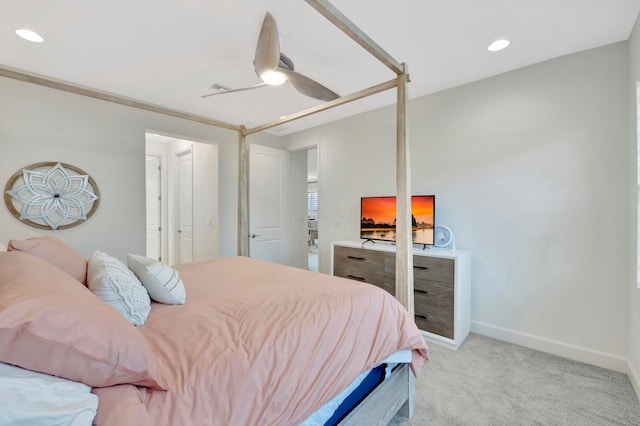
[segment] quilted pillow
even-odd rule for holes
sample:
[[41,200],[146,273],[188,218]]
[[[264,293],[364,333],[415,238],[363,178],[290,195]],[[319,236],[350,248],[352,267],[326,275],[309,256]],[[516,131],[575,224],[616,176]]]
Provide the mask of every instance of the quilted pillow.
[[96,251],[89,260],[88,273],[88,287],[97,297],[120,313],[134,325],[143,325],[150,311],[150,299],[146,289],[126,265],[119,260],[101,251]]
[[0,252],[0,362],[16,365],[28,369],[80,382],[92,387],[101,387],[127,383],[163,389],[157,359],[141,332],[118,313],[94,296],[90,291],[64,272],[40,258],[19,252]]
[[39,257],[51,263],[66,272],[77,280],[86,285],[87,271],[87,261],[83,255],[62,241],[52,236],[43,236],[22,240],[10,240],[8,248],[8,251],[19,251],[31,254]]
[[91,425],[96,414],[98,405],[98,397],[91,393],[91,388],[84,384],[28,370],[0,362],[0,424],[7,425],[55,425],[86,426]]
[[137,255],[129,254],[127,258],[127,262],[129,269],[133,271],[147,290],[150,296],[154,301],[165,304],[184,304],[186,299],[186,292],[182,281],[178,272],[170,266],[157,260]]

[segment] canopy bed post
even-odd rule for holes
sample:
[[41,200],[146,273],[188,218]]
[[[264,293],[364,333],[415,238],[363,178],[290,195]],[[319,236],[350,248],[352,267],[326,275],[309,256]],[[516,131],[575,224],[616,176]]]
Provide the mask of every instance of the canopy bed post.
[[397,214],[396,223],[396,297],[413,316],[414,311],[413,280],[413,263],[411,229],[411,207],[410,154],[408,142],[407,91],[408,76],[406,63],[401,64],[384,50],[327,0],[307,0],[305,1],[394,72],[397,73],[397,171],[396,190],[397,194],[396,203]]
[[306,0],[307,3],[313,7],[346,34],[374,56],[398,75],[404,73],[403,66],[374,41],[365,33],[360,29],[348,18],[327,0]]
[[396,209],[397,213],[396,220],[396,297],[413,316],[414,312],[414,299],[413,262],[411,216],[411,188],[410,155],[408,132],[408,117],[407,110],[408,104],[407,89],[408,77],[406,64],[402,64],[404,72],[397,77],[397,152]]
[[238,147],[239,151],[238,160],[238,219],[237,254],[240,256],[249,256],[249,242],[248,238],[249,232],[249,146],[246,139],[246,129],[244,125],[240,125],[238,132]]

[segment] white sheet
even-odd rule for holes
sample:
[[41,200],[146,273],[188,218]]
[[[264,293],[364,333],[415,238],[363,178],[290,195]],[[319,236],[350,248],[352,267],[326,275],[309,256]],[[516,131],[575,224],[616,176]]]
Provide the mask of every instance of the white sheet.
[[0,363],[0,425],[25,426],[90,426],[96,414],[98,403],[98,397],[91,393],[91,388],[83,384],[60,378],[24,369],[8,364]]

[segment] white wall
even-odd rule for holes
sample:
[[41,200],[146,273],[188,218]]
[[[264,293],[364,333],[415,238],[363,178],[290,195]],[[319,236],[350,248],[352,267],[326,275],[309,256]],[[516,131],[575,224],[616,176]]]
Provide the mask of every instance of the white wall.
[[[626,370],[628,323],[629,242],[628,63],[627,43],[621,43],[548,61],[460,87],[412,100],[409,106],[413,194],[436,194],[436,222],[452,227],[459,248],[473,251],[472,315],[474,331],[619,370]],[[359,238],[359,197],[395,194],[395,107],[388,107],[325,125],[286,137],[288,149],[320,143],[320,208],[321,272],[329,273],[330,241]]]
[[197,142],[192,144],[193,160],[193,186],[194,190],[193,205],[193,229],[194,233],[193,246],[193,262],[200,262],[218,257],[219,237],[219,225],[218,176],[217,169],[219,164],[217,145],[209,145]]
[[[220,237],[219,254],[223,256],[236,255],[238,138],[236,132],[43,87],[0,77],[0,182],[6,182],[13,173],[30,164],[41,161],[59,161],[78,166],[94,177],[101,191],[101,200],[99,208],[90,220],[74,228],[61,231],[41,231],[23,224],[13,217],[6,208],[0,208],[0,242],[51,233],[64,240],[88,257],[97,248],[121,258],[130,252],[145,253],[145,184],[144,180],[145,160],[145,131],[149,130],[196,140],[218,142],[220,161]],[[280,138],[266,134],[251,136],[250,142],[280,147]]]
[[290,205],[289,246],[289,265],[304,269],[308,269],[308,246],[307,242],[308,228],[307,203],[307,151],[301,150],[290,153],[290,173],[289,182],[290,188],[289,201]]
[[637,185],[638,181],[637,166],[638,147],[640,131],[637,126],[637,122],[636,83],[640,81],[640,20],[637,21],[629,41],[630,67],[630,83],[628,88],[630,96],[630,143],[628,152],[630,161],[630,174],[629,172],[631,205],[630,212],[630,230],[628,234],[632,237],[630,243],[630,250],[631,255],[630,263],[629,298],[629,323],[628,350],[629,376],[640,400],[640,290],[637,286],[637,281],[640,277],[636,277],[637,241],[636,237],[638,233],[637,222],[638,215],[637,204],[638,198]]

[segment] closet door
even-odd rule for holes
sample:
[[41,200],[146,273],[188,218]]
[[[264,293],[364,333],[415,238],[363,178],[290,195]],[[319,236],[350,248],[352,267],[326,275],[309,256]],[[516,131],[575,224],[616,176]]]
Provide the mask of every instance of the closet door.
[[282,150],[251,144],[250,149],[249,210],[249,257],[270,261],[275,263],[288,264],[288,216],[289,202],[288,198],[289,178],[289,152]]

